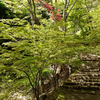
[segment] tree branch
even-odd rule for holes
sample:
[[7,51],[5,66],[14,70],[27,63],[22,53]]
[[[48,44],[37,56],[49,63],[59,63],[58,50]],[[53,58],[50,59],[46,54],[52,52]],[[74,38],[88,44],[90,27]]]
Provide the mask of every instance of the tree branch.
[[32,8],[31,0],[27,0],[29,5],[30,14],[32,26],[33,31],[34,29],[34,23],[35,23],[33,15]]
[[30,77],[27,72],[20,69],[16,69],[25,73],[30,83],[30,85],[31,85],[33,90],[35,90],[35,89],[31,81]]
[[33,4],[33,7],[34,11],[33,9],[34,15],[34,19],[36,22],[36,13],[35,4],[34,0],[32,0]]
[[30,66],[29,67],[29,68],[33,77],[33,83],[35,78],[35,77]]
[[73,4],[70,8],[69,12],[67,13],[67,17],[71,11],[77,0],[75,0]]
[[70,0],[68,0],[67,4],[66,7],[67,5],[66,9],[68,10],[68,8]]

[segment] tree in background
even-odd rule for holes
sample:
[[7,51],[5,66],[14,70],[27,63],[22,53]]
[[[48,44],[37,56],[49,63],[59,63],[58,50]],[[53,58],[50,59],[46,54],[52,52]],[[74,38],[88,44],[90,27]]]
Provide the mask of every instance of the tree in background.
[[27,0],[29,5],[29,9],[31,20],[32,26],[33,31],[34,29],[34,25],[36,21],[36,12],[34,0]]
[[93,30],[93,26],[92,22],[93,16],[90,15],[91,10],[97,8],[95,7],[99,6],[99,1],[98,0],[96,1],[92,0],[88,1],[84,0],[85,1],[77,1],[76,4],[73,9],[69,16],[68,21],[69,22],[68,27],[69,27],[68,31],[73,32],[73,34],[77,34],[78,37],[78,35],[82,38],[86,38],[87,35],[88,37],[90,30]]
[[[64,9],[63,9],[63,19],[64,19],[64,23],[66,23],[67,20],[69,15],[77,0],[74,0],[74,2],[73,3],[71,2],[72,3],[71,6],[70,6],[70,0],[65,0],[65,2],[64,2]],[[66,32],[68,30],[66,30],[66,24],[65,25],[63,28],[64,31]],[[70,7],[70,8],[69,7]]]

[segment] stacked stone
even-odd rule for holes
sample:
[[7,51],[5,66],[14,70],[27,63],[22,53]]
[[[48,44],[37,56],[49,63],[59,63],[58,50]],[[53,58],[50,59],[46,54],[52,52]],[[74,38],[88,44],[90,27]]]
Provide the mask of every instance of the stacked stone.
[[83,63],[80,69],[76,72],[71,75],[68,81],[64,83],[65,88],[66,87],[79,88],[84,89],[82,88],[87,89],[100,89],[100,63],[99,59],[100,61],[100,56],[98,56],[91,54],[81,54],[80,57],[81,60],[86,62],[86,64]]

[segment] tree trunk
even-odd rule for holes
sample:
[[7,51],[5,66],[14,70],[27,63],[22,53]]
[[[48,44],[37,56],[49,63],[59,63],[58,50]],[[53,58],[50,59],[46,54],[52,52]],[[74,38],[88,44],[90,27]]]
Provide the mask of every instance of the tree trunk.
[[36,23],[37,19],[36,21],[36,11],[35,7],[36,9],[34,0],[32,0],[33,6],[33,10],[35,23]]
[[53,5],[53,1],[51,0],[50,0],[51,4],[52,5]]
[[34,24],[35,22],[32,10],[32,4],[31,0],[27,0],[29,5],[30,16],[31,20],[32,28],[34,31]]
[[[65,6],[64,4],[63,14],[64,24],[66,23],[67,17],[67,12],[69,4],[69,1],[71,0],[68,0],[68,3],[67,0],[65,0]],[[67,32],[65,31],[67,31],[66,26],[66,25],[63,26],[63,31]]]
[[[69,10],[68,12],[68,8],[70,0],[66,1],[68,0],[65,0],[65,6],[64,4],[63,14],[64,24],[66,24],[68,16],[69,16],[69,14],[71,11],[77,0],[75,0]],[[63,26],[63,31],[65,31],[65,32],[64,36],[66,34],[67,28],[66,30],[66,25]]]

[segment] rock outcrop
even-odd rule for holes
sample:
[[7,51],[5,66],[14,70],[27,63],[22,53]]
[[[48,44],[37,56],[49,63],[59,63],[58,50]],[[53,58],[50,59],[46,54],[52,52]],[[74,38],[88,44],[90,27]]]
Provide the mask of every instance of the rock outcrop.
[[40,95],[40,99],[43,100],[45,100],[52,91],[57,89],[58,87],[62,85],[62,82],[66,80],[67,78],[68,80],[68,76],[69,78],[71,68],[70,65],[66,64],[60,65],[61,64],[57,64],[50,66],[49,70],[50,69],[51,70],[52,68],[53,72],[50,76],[49,74],[49,76],[46,80],[42,81],[41,88],[41,93],[43,94]]
[[71,69],[69,65],[67,64],[60,65],[56,64],[57,65],[53,65],[52,68],[53,72],[49,77],[49,79],[48,77],[45,81],[44,79],[43,86],[41,87],[45,87],[44,90],[44,92],[48,92],[52,91],[63,83],[61,82],[66,80],[67,78],[68,80],[69,74],[70,76],[70,71]]
[[100,88],[100,56],[98,56],[91,54],[81,54],[80,57],[81,60],[86,62],[84,63],[83,63],[79,70],[78,70],[70,76],[68,80],[65,82],[64,82],[63,86],[68,88],[83,89],[90,89],[91,91],[91,89],[95,90],[93,89],[99,90]]

